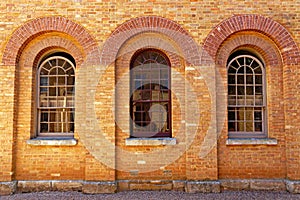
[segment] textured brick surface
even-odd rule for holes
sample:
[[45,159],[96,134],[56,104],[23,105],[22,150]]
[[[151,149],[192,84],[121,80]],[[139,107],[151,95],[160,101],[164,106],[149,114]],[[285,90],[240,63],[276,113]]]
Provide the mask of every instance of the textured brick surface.
[[[87,0],[65,1],[19,1],[0,3],[0,138],[0,181],[31,180],[47,182],[18,182],[18,188],[22,191],[49,190],[48,180],[64,181],[108,181],[125,180],[119,187],[125,190],[134,185],[126,185],[126,181],[173,181],[173,189],[182,191],[185,186],[190,191],[216,191],[215,186],[189,184],[184,186],[181,181],[193,181],[227,179],[255,180],[260,179],[276,179],[300,180],[300,103],[299,85],[300,81],[299,25],[299,1],[275,1],[271,3],[264,1],[243,1],[229,2],[224,0],[203,2],[183,0],[179,1],[99,1]],[[164,146],[126,146],[126,139],[130,137],[129,86],[129,69],[131,58],[137,50],[150,47],[161,50],[169,59],[171,64],[172,114],[172,137],[176,138],[176,144]],[[267,119],[268,137],[277,141],[272,145],[251,143],[234,145],[227,145],[227,97],[226,62],[231,53],[238,49],[247,49],[259,55],[266,68]],[[35,146],[25,143],[36,136],[36,98],[37,88],[36,73],[39,62],[46,54],[57,51],[67,51],[76,61],[76,112],[74,138],[79,142],[73,146]],[[283,189],[282,183],[275,184],[264,182],[239,183],[229,181],[220,183],[225,188],[246,189],[252,187],[258,189],[266,187]],[[91,188],[82,186],[86,193],[114,191],[116,186],[110,186],[102,190],[102,185],[91,184]],[[79,190],[80,186],[58,182],[54,184],[57,190],[71,189]],[[151,185],[137,185],[133,188],[147,188]]]

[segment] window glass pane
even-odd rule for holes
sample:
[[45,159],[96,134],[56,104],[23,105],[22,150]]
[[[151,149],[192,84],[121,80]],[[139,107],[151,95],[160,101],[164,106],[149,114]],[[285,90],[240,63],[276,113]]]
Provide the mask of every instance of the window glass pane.
[[131,101],[131,111],[133,120],[132,125],[133,136],[138,137],[145,136],[150,137],[163,132],[169,133],[169,124],[168,120],[170,120],[168,108],[170,99],[169,97],[170,93],[169,79],[170,68],[167,63],[169,63],[164,55],[157,51],[153,50],[146,50],[139,53],[134,59],[131,66],[131,70],[130,74],[132,86],[131,87],[133,91]]
[[141,90],[142,98],[142,100],[151,100],[151,90]]
[[237,105],[244,106],[242,105],[246,105],[245,100],[245,96],[237,96]]
[[255,111],[254,114],[255,121],[256,120],[262,120],[262,114],[260,110],[259,111]]
[[246,78],[246,84],[253,84],[253,75],[247,75]]
[[260,66],[259,66],[254,69],[256,70],[254,70],[256,75],[259,74],[263,73],[262,72],[262,70]]
[[40,66],[39,83],[39,112],[39,129],[40,133],[50,134],[51,133],[58,134],[63,133],[74,132],[74,89],[75,80],[74,71],[75,67],[66,58],[58,56],[48,57]]
[[160,81],[161,85],[161,87],[162,85],[164,89],[168,89],[169,87],[169,81],[167,80],[162,80]]
[[248,132],[252,132],[253,130],[253,122],[252,121],[250,122],[246,122],[246,131]]
[[251,86],[247,86],[246,89],[246,94],[249,95],[253,95],[254,93],[253,89],[255,89]]
[[244,65],[244,57],[241,57],[236,60],[237,62],[240,66]]
[[246,74],[248,75],[252,75],[253,73],[252,69],[250,67],[246,67]]
[[64,75],[63,77],[58,77],[57,80],[58,81],[57,84],[60,85],[65,85],[66,84]]
[[50,69],[51,69],[51,64],[50,66],[49,62],[48,62],[44,63],[44,64],[41,68],[42,70],[40,71],[44,71],[41,73],[45,74],[48,74]]
[[42,112],[41,115],[41,122],[48,122],[48,113]]
[[238,75],[237,78],[237,84],[244,84],[244,75]]
[[134,80],[134,85],[133,89],[140,89],[142,85],[142,80]]
[[73,76],[69,76],[67,79],[67,85],[75,85],[75,77]]
[[56,89],[58,88],[54,87],[50,87],[49,90],[49,96],[57,96]]
[[54,67],[50,69],[49,75],[57,75],[57,69],[58,68]]
[[237,131],[242,132],[246,131],[245,130],[245,125],[244,121],[237,121]]
[[260,75],[255,75],[255,83],[258,84],[262,84],[262,76]]
[[238,95],[245,95],[245,87],[243,86],[238,86],[237,89]]
[[[244,132],[249,133],[262,132],[263,128],[263,121],[264,99],[263,95],[264,91],[263,71],[263,66],[258,59],[250,55],[238,55],[232,58],[229,62],[228,72],[227,76],[228,80],[228,132]],[[234,73],[237,68],[237,74]],[[236,74],[236,80],[234,79]]]
[[256,86],[255,89],[255,94],[258,95],[262,94],[262,90],[263,92],[262,87],[263,86]]
[[235,114],[235,112],[233,111],[229,111],[228,114],[228,119],[229,121],[234,120],[236,119]]
[[231,95],[236,95],[236,87],[234,86],[228,86],[228,94]]
[[48,77],[40,77],[40,86],[47,86],[48,84]]
[[245,116],[244,108],[238,108],[237,113],[237,119],[240,120],[244,120],[245,118],[244,114]]
[[255,131],[260,132],[262,132],[262,122],[255,122]]
[[244,67],[240,67],[237,72],[239,74],[244,74]]
[[44,133],[47,132],[48,132],[48,124],[46,123],[40,123],[40,132]]
[[244,58],[246,59],[246,65],[249,66],[250,66],[253,61],[254,60],[248,57]]
[[132,97],[134,101],[137,100],[141,100],[141,91],[139,90],[135,90],[133,93]]
[[228,122],[228,130],[231,131],[236,131],[235,124],[235,122]]
[[68,66],[70,66],[67,62],[66,60],[61,59],[57,59],[57,65],[64,68],[68,68]]
[[169,77],[168,78],[169,74],[168,68],[165,68],[164,66],[164,68],[160,70],[160,78],[163,79],[168,79]]
[[235,75],[228,75],[228,84],[235,84]]
[[160,95],[160,100],[167,101],[165,100],[169,100],[169,90],[161,90]]
[[231,66],[230,68],[229,66],[228,73],[231,74],[235,74],[236,72],[236,68],[235,68]]
[[49,78],[49,85],[53,86],[57,85],[56,82],[56,76],[52,77],[54,76],[50,77]]
[[228,96],[228,105],[236,105],[236,96]]
[[245,109],[246,113],[245,112],[246,116],[245,114],[246,117],[246,120],[249,121],[253,121],[253,108],[247,108]]

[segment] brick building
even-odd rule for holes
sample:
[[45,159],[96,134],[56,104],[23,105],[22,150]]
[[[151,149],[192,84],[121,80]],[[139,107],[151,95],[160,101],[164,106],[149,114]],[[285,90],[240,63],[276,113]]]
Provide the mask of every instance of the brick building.
[[125,190],[177,190],[191,192],[218,192],[224,189],[250,189],[287,190],[291,192],[300,192],[300,122],[299,63],[300,56],[299,45],[300,10],[298,1],[248,1],[157,1],[153,0],[133,1],[61,0],[45,1],[18,1],[0,2],[0,86],[0,194],[49,190],[75,190],[90,193],[115,192]]

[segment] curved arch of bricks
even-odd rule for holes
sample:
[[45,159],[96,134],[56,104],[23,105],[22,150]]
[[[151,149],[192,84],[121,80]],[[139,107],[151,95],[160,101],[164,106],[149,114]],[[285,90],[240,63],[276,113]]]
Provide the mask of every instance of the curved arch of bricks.
[[198,45],[194,42],[193,38],[189,35],[187,31],[178,24],[168,19],[156,16],[146,16],[132,19],[124,23],[117,28],[111,35],[105,43],[102,52],[101,59],[101,63],[106,66],[114,62],[122,45],[129,39],[134,36],[140,33],[149,32],[154,32],[162,34],[168,37],[174,41],[180,48],[183,54],[184,59],[189,63],[196,65],[200,63],[199,50]]
[[267,66],[277,67],[281,65],[281,61],[282,61],[279,53],[275,45],[264,36],[260,34],[253,35],[251,34],[243,33],[245,34],[241,34],[233,35],[230,40],[224,42],[220,48],[219,49],[216,56],[216,65],[222,67],[227,65],[227,60],[230,55],[235,49],[240,48],[247,47],[255,50],[263,57],[265,62]]
[[222,22],[212,30],[205,40],[203,47],[208,54],[215,59],[218,51],[222,43],[231,35],[238,32],[250,30],[255,31],[262,33],[267,36],[275,42],[280,51],[285,64],[292,65],[297,64],[297,60],[300,55],[299,49],[297,45],[288,31],[282,25],[275,21],[269,18],[263,16],[257,15],[250,15],[237,15],[227,19]]
[[97,44],[94,39],[81,25],[75,23],[70,20],[63,17],[57,16],[51,17],[45,17],[36,19],[28,22],[23,25],[16,30],[12,35],[5,48],[3,55],[2,61],[3,65],[12,66],[16,65],[22,51],[31,40],[40,35],[44,33],[53,31],[62,32],[67,34],[71,36],[77,40],[84,50],[86,54],[90,54],[98,49]]
[[76,61],[77,65],[80,65],[82,62],[82,54],[80,49],[74,44],[69,40],[61,37],[52,36],[51,38],[50,36],[41,40],[36,43],[31,47],[23,52],[21,58],[26,58],[25,62],[24,63],[24,67],[29,67],[36,66],[39,58],[46,52],[52,49],[63,49],[71,53],[71,54],[74,58]]

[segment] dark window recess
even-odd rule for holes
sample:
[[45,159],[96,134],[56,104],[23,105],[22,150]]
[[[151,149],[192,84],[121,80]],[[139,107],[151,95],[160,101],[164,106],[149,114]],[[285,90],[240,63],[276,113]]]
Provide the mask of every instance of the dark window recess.
[[148,49],[135,54],[131,62],[130,83],[130,92],[131,96],[130,100],[131,126],[131,137],[171,137],[171,108],[170,68],[170,64],[168,59],[162,52],[152,49]]

